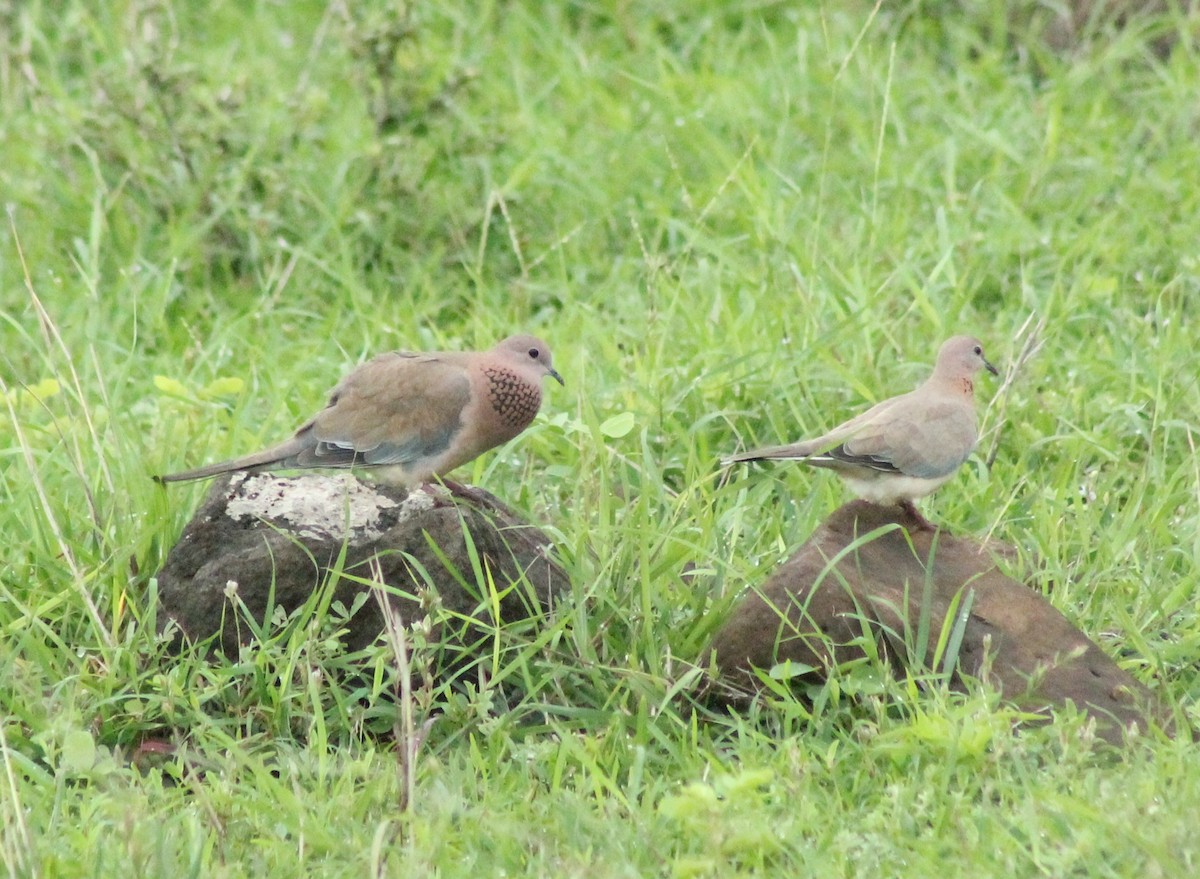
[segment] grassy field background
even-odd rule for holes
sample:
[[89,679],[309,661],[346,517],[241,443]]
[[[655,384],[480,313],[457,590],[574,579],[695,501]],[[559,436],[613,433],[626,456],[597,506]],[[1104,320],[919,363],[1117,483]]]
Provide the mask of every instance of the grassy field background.
[[[862,667],[825,686],[812,704],[780,695],[743,717],[695,715],[678,695],[697,681],[689,668],[723,614],[846,497],[835,478],[796,467],[750,472],[719,486],[715,459],[738,446],[798,439],[922,380],[944,336],[973,332],[1001,366],[1014,360],[1029,319],[1044,321],[1044,347],[1007,388],[981,381],[984,436],[978,454],[924,508],[956,530],[1016,544],[1027,578],[1185,720],[1199,721],[1200,409],[1197,309],[1200,304],[1200,64],[1188,38],[1160,58],[1147,45],[1180,25],[1173,15],[1085,34],[1076,49],[1053,53],[1037,40],[1040,6],[963,3],[443,3],[37,1],[0,4],[0,186],[6,211],[0,231],[0,527],[7,541],[0,563],[0,851],[11,876],[709,876],[754,875],[1193,876],[1200,868],[1200,760],[1192,744],[1153,733],[1120,755],[1092,748],[1083,717],[1016,734],[996,694],[928,692]],[[229,662],[168,654],[154,636],[154,574],[204,489],[161,490],[148,476],[248,451],[289,433],[351,365],[382,349],[481,347],[519,329],[546,337],[568,387],[550,386],[543,416],[519,441],[455,474],[503,496],[556,535],[578,594],[542,636],[509,644],[491,676],[451,693],[419,693],[416,721],[437,713],[408,785],[397,771],[387,645],[349,659],[335,645],[336,620],[306,620]],[[338,683],[352,659],[378,671],[366,685]],[[137,748],[146,739],[176,746],[156,759]]]

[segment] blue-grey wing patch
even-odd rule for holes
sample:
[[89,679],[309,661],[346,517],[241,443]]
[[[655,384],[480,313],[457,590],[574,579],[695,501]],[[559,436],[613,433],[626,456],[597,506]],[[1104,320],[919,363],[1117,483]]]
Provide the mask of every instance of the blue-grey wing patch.
[[461,422],[433,431],[426,430],[401,442],[384,441],[374,448],[359,453],[361,460],[368,465],[403,465],[436,457],[448,450],[454,438],[460,430]]
[[[862,467],[886,473],[900,472],[898,467],[884,455],[878,454],[855,454],[848,450],[846,444],[843,443],[826,451],[820,458],[826,458],[831,465],[848,465]],[[817,463],[819,459],[814,458],[812,462]]]

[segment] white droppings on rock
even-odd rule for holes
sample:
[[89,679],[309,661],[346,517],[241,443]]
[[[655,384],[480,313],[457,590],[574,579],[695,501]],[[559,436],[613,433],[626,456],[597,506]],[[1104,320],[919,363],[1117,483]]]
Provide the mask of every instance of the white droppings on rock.
[[[399,503],[349,475],[342,479],[332,479],[327,476],[278,477],[270,474],[256,474],[233,479],[230,484],[232,491],[226,506],[227,515],[236,521],[261,520],[276,524],[300,536],[315,539],[348,539],[351,544],[358,544],[378,539],[395,521],[410,517],[433,507],[434,499],[423,491],[412,492]],[[384,521],[386,513],[398,508],[397,512]]]

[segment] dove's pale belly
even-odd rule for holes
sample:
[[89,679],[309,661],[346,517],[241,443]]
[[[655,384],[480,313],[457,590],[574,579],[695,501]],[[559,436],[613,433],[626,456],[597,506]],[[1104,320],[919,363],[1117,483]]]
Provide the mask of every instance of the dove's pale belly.
[[859,469],[852,474],[840,469],[836,471],[855,494],[864,499],[879,504],[894,504],[904,500],[912,500],[930,494],[950,479],[953,473],[933,478],[925,478]]

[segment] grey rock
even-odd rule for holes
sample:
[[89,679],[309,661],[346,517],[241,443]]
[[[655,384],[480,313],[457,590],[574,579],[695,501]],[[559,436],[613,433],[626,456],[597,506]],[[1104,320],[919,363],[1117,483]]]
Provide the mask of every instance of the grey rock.
[[[456,638],[466,650],[495,626],[546,615],[569,589],[569,577],[553,557],[551,539],[480,488],[463,488],[455,495],[429,485],[410,492],[343,474],[290,477],[236,473],[218,479],[157,574],[161,629],[173,623],[184,637],[198,641],[220,634],[213,644],[232,657],[250,637],[245,611],[259,624],[279,607],[287,614],[302,606],[333,573],[338,577],[331,599],[351,608],[377,574],[390,589],[390,601],[406,624],[428,617],[433,606],[450,631],[433,631],[432,638]],[[379,602],[369,596],[347,622],[344,645],[351,652],[372,643],[385,627]],[[489,573],[498,596],[498,619],[486,583]],[[474,561],[485,574],[479,584]]]

